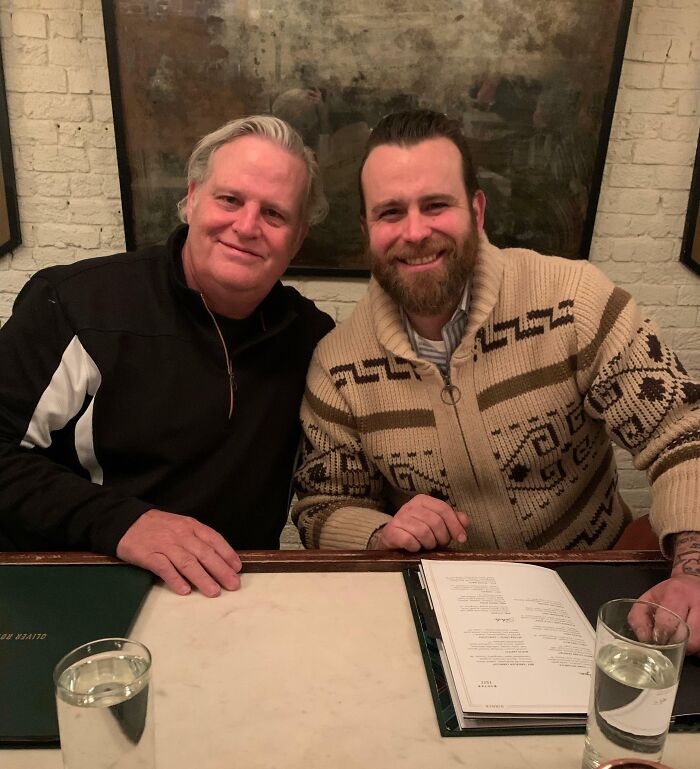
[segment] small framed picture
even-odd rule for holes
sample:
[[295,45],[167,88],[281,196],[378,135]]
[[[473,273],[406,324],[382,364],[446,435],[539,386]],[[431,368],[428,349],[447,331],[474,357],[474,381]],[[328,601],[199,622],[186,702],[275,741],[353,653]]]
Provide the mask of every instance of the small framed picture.
[[681,249],[681,261],[700,275],[700,165],[700,137],[699,139],[690,191],[683,239]]
[[21,242],[15,178],[8,115],[1,55],[0,51],[0,256],[16,248]]

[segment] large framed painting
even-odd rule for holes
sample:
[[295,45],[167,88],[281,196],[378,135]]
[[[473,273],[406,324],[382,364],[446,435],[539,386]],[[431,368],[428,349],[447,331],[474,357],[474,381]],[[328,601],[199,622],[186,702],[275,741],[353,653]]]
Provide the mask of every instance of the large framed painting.
[[681,247],[681,261],[700,275],[700,138],[699,136],[690,191],[683,239]]
[[16,248],[21,242],[19,219],[13,160],[2,63],[2,56],[0,51],[0,256]]
[[358,220],[357,172],[365,142],[373,125],[386,113],[403,108],[430,107],[458,118],[471,142],[487,200],[487,231],[495,244],[523,246],[576,259],[588,254],[631,9],[632,0],[489,0],[415,0],[406,4],[388,0],[103,0],[127,243],[131,247],[163,239],[176,222],[175,204],[185,193],[184,168],[189,151],[202,135],[231,119],[254,113],[271,113],[291,122],[317,154],[331,208],[328,219],[312,229],[290,272],[331,275],[366,274],[364,251]]

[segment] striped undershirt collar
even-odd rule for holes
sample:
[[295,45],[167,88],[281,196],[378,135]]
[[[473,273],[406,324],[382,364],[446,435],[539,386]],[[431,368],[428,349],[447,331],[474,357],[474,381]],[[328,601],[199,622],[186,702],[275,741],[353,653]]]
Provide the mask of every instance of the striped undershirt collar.
[[403,325],[413,349],[419,358],[435,364],[443,374],[447,373],[451,356],[461,341],[467,325],[467,317],[470,293],[470,281],[467,280],[460,303],[454,312],[451,318],[443,327],[441,333],[443,345],[436,343],[421,336],[413,327],[403,307],[399,307]]

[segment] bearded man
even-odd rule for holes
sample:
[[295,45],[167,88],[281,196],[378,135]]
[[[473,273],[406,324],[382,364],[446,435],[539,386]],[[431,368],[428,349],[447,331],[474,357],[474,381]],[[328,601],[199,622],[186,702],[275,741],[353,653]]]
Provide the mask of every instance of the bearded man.
[[665,552],[677,558],[671,578],[645,596],[674,608],[695,627],[689,650],[700,651],[700,473],[700,390],[630,297],[587,261],[571,261],[520,249],[497,249],[483,233],[485,203],[459,123],[440,114],[420,109],[386,116],[371,134],[361,168],[362,223],[373,279],[350,319],[320,341],[311,362],[301,415],[306,438],[305,457],[296,477],[299,500],[292,514],[306,547],[429,550],[440,547],[485,550],[607,548],[614,545],[631,517],[619,492],[611,439],[634,454],[636,467],[647,469],[654,497],[649,517]]

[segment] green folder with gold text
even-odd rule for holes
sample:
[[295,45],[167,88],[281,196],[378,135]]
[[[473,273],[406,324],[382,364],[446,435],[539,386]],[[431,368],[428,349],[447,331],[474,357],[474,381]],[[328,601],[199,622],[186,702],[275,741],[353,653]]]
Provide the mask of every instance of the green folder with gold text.
[[0,568],[0,746],[55,747],[58,743],[58,730],[52,674],[55,665],[66,653],[88,641],[109,637],[126,637],[153,582],[153,576],[144,570],[124,564],[2,564]]

